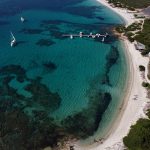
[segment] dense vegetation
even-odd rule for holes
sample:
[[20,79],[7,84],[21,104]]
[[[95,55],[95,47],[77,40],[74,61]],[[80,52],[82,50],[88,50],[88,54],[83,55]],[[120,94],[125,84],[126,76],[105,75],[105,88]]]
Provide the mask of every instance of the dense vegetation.
[[116,31],[120,33],[123,33],[127,38],[128,36],[128,38],[132,43],[134,41],[134,37],[135,33],[132,32],[141,30],[141,27],[142,23],[141,23],[136,22],[132,24],[127,27],[123,26],[125,25],[118,25],[120,26],[116,27]]
[[135,40],[139,42],[144,44],[146,46],[146,50],[143,50],[141,54],[143,55],[147,55],[150,51],[150,19],[145,19],[142,31],[140,30],[141,28],[141,23],[134,23],[127,27],[123,26],[125,25],[118,25],[120,26],[116,27],[116,31],[123,34],[124,35],[132,42]]
[[149,150],[150,148],[150,120],[150,111],[148,111],[147,115],[149,119],[143,119],[139,119],[135,125],[131,126],[131,129],[129,133],[126,137],[124,137],[123,141],[126,147],[128,147],[129,150]]
[[146,19],[144,23],[143,30],[140,32],[138,34],[135,38],[136,40],[144,44],[150,48],[150,19]]
[[119,25],[117,28],[116,26],[116,30],[120,33],[127,33],[133,31],[140,30],[141,28],[142,23],[141,23],[136,22],[132,24],[127,27],[123,26],[125,25]]
[[144,44],[145,46],[146,44],[146,50],[141,53],[144,55],[145,55],[149,53],[150,51],[150,19],[146,19],[144,23],[143,30],[137,33],[137,35],[133,38],[136,40]]
[[116,6],[121,7],[125,7],[129,9],[134,10],[134,8],[144,8],[150,5],[150,0],[109,0],[109,3],[112,3]]

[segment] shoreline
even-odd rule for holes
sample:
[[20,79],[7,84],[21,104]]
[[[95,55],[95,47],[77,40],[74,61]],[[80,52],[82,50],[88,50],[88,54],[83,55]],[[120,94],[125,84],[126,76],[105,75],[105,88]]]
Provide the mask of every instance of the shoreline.
[[126,9],[121,8],[113,7],[106,1],[108,0],[95,0],[97,1],[103,5],[104,6],[110,9],[114,12],[117,14],[115,15],[119,15],[125,22],[126,27],[127,26],[133,23],[134,21],[135,23],[135,18],[133,13],[128,13],[128,10]]
[[[142,77],[140,76],[139,65],[144,65],[147,69],[148,59],[148,58],[141,55],[139,51],[136,50],[134,44],[130,43],[128,39],[120,40],[123,42],[125,53],[127,61],[128,61],[127,64],[129,64],[129,78],[126,84],[125,89],[125,97],[121,105],[121,110],[117,110],[117,112],[116,119],[112,120],[111,127],[108,127],[108,131],[104,137],[104,141],[97,142],[91,145],[88,145],[83,147],[77,143],[73,144],[75,145],[75,150],[100,150],[111,149],[109,150],[116,148],[123,147],[123,137],[127,135],[130,129],[131,125],[135,124],[138,119],[142,117],[142,118],[145,117],[143,110],[146,104],[149,100],[146,97],[146,89],[141,85],[143,81]],[[126,9],[111,7],[109,3],[105,0],[96,0],[99,2],[106,7],[107,7],[113,11],[118,15],[124,19],[126,27],[134,22],[140,20],[135,18],[133,13],[128,13]],[[133,100],[133,99],[135,95],[139,95],[137,100]]]

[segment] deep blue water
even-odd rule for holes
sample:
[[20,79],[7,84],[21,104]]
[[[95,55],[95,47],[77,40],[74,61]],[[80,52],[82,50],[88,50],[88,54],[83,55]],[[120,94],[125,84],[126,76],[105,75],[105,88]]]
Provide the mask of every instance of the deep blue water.
[[[1,93],[1,101],[9,103],[10,104],[7,108],[4,103],[1,107],[10,112],[15,108],[19,109],[29,117],[33,119],[35,111],[38,113],[44,112],[48,116],[53,119],[56,124],[61,126],[66,129],[68,133],[76,137],[84,138],[93,135],[99,128],[99,132],[103,132],[104,129],[110,121],[121,100],[121,92],[124,88],[127,77],[127,69],[125,57],[121,43],[112,33],[112,28],[119,24],[123,24],[125,22],[110,10],[101,5],[95,0],[34,0],[30,1],[8,0],[0,0],[0,7],[0,66],[1,68],[0,73],[1,83],[0,85],[3,89]],[[71,33],[77,34],[81,31],[88,34],[91,32],[96,33],[98,32],[102,34],[109,33],[109,37],[106,38],[105,42],[101,42],[101,38],[94,39],[86,38],[76,38],[72,39],[62,37],[62,34]],[[10,48],[10,30],[14,33],[18,43],[16,47]],[[21,15],[25,18],[27,22],[21,23],[20,19]],[[88,122],[91,127],[84,130]],[[83,129],[77,129],[83,124]],[[49,143],[48,141],[45,145],[42,143],[46,147]],[[74,126],[72,123],[77,121]],[[4,96],[6,100],[3,100]]]

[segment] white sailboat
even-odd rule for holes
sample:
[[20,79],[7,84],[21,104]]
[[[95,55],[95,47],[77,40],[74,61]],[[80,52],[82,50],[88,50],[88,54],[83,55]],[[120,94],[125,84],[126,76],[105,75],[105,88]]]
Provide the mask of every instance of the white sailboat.
[[106,37],[109,35],[106,31],[105,36]]
[[80,38],[82,38],[83,34],[81,31],[79,34]]
[[73,35],[70,35],[70,39],[73,39]]
[[11,47],[14,47],[15,46],[17,41],[16,40],[16,39],[13,34],[14,33],[10,32],[11,34],[11,44],[10,42]]
[[102,39],[102,42],[104,42],[105,38],[104,36]]
[[23,18],[22,15],[20,19],[22,23],[25,21],[24,16]]
[[95,38],[97,36],[93,35],[92,34],[92,38]]

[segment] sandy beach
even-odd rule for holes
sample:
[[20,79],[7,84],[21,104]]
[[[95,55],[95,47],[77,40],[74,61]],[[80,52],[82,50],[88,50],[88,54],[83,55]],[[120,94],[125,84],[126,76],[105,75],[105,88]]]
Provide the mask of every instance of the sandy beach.
[[134,21],[135,23],[135,18],[133,13],[129,13],[127,9],[112,7],[106,0],[96,0],[99,2],[103,5],[107,7],[113,11],[118,15],[122,17],[124,20],[126,24],[126,26],[127,26],[133,23]]
[[[146,89],[141,86],[143,85],[141,85],[144,80],[139,69],[139,65],[143,65],[147,70],[147,65],[149,60],[148,57],[143,57],[140,53],[140,52],[136,50],[134,44],[130,42],[126,39],[123,40],[125,47],[125,51],[130,69],[130,75],[128,83],[126,92],[126,96],[124,97],[124,101],[122,107],[119,112],[118,115],[106,136],[105,136],[103,141],[97,142],[97,143],[87,147],[82,147],[78,145],[80,144],[75,144],[75,150],[110,150],[123,149],[123,140],[122,142],[123,137],[127,135],[130,129],[131,125],[135,124],[138,119],[142,117],[145,117],[143,110],[148,101],[150,101],[146,97]],[[125,20],[127,26],[128,25],[129,25],[138,20],[138,19],[134,18],[134,14],[129,12],[125,9],[111,7],[110,4],[108,4],[106,0],[98,0],[100,3],[107,7],[111,9],[119,15]],[[137,99],[135,101],[135,97],[136,95]]]

